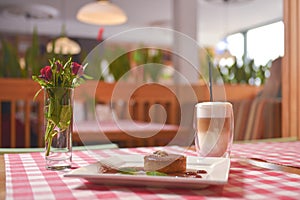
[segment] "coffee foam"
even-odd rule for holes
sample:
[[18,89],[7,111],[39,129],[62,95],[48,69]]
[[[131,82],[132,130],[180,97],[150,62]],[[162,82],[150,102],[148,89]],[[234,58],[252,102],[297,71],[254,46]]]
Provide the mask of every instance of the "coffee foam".
[[195,105],[196,113],[196,117],[199,118],[218,118],[231,117],[231,115],[232,105],[228,102],[203,102]]

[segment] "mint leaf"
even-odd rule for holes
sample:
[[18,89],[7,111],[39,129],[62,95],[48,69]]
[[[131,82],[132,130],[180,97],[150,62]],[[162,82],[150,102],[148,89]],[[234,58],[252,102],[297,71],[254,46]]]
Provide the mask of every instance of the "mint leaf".
[[167,174],[161,172],[155,171],[150,171],[146,172],[146,175],[153,176],[167,176]]
[[138,172],[136,168],[128,167],[123,167],[125,168],[120,168],[119,171],[121,174],[127,174],[134,175]]

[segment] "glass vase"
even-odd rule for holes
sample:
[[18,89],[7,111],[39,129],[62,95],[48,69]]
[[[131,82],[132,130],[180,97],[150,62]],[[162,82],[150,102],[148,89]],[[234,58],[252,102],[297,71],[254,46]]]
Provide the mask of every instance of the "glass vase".
[[73,100],[74,88],[55,87],[50,88],[44,88],[45,124],[45,133],[44,137],[45,145],[45,152],[46,168],[53,170],[60,170],[72,167],[71,166],[72,160],[72,142],[73,120]]

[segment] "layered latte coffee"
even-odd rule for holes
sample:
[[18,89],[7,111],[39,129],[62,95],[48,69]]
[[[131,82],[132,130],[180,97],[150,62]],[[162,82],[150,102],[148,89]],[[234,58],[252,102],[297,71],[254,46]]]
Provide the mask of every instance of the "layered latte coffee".
[[206,102],[202,103],[198,103],[195,107],[195,139],[195,143],[197,151],[200,156],[217,157],[225,157],[229,156],[232,141],[233,133],[233,118],[232,107],[230,103],[226,102]]

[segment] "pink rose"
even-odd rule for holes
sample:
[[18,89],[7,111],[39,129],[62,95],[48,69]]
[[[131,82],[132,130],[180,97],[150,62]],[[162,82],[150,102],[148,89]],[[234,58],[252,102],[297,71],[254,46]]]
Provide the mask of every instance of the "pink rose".
[[77,76],[80,77],[83,75],[83,66],[75,62],[72,62],[71,69],[72,69],[72,73],[75,75],[79,75]]
[[50,66],[46,66],[40,70],[41,76],[40,77],[48,81],[50,81],[52,77],[52,71]]

